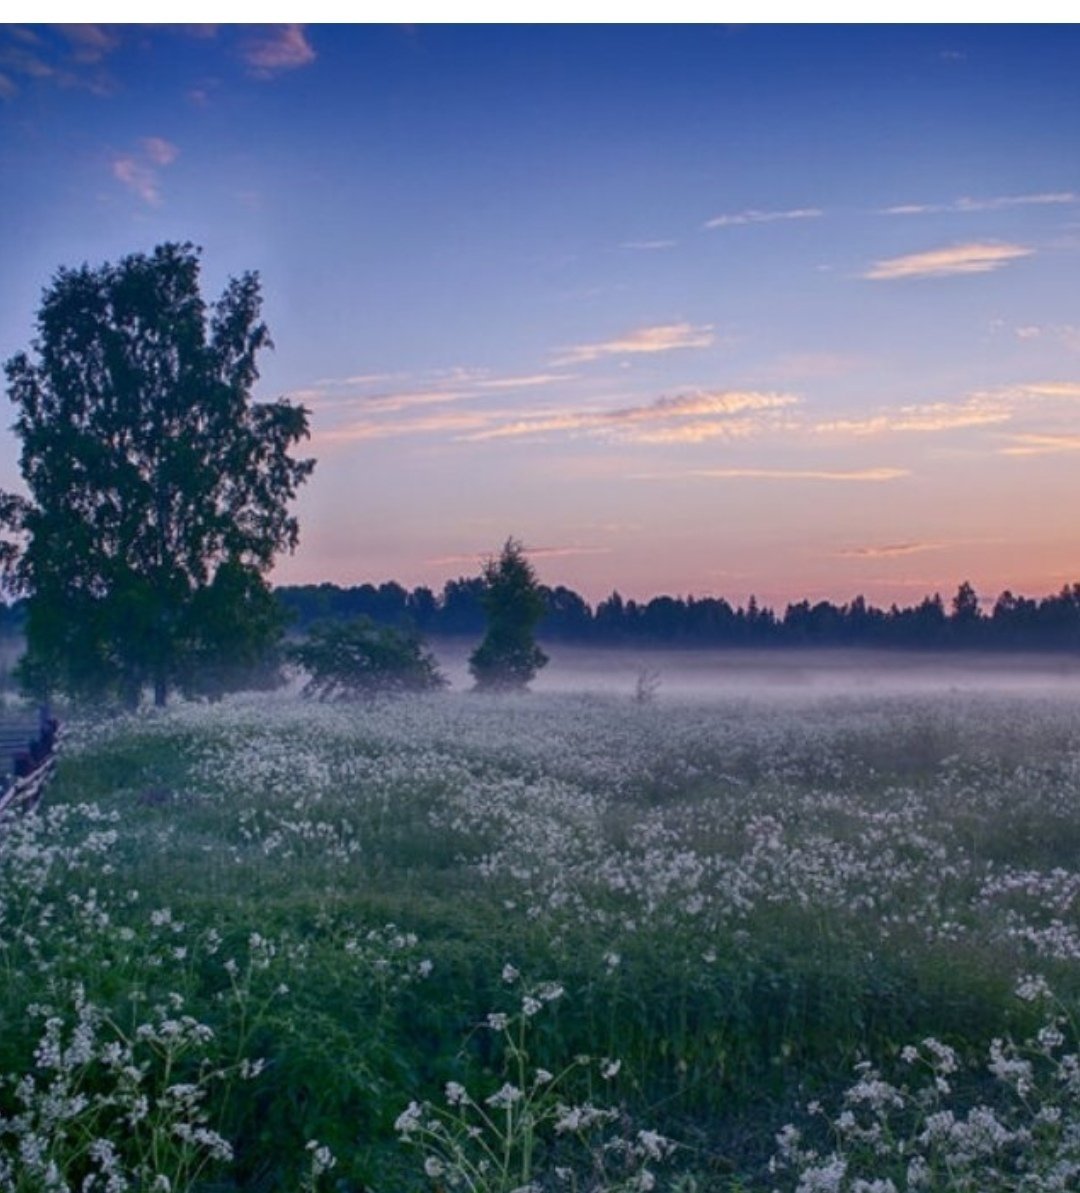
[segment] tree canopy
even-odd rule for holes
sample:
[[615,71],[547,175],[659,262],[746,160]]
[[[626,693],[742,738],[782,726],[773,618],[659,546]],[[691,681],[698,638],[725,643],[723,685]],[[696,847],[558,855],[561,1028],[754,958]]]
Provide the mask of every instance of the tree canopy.
[[511,690],[524,689],[549,659],[534,640],[535,628],[544,615],[547,605],[534,569],[526,556],[524,547],[518,540],[508,538],[499,556],[486,560],[482,574],[484,586],[481,599],[487,618],[487,629],[484,639],[470,657],[470,670],[479,689]]
[[96,268],[61,269],[43,295],[31,354],[19,353],[5,364],[9,397],[16,406],[26,498],[2,495],[0,514],[21,549],[6,548],[8,584],[29,597],[24,678],[34,686],[83,694],[119,693],[132,700],[149,683],[159,704],[173,686],[198,689],[205,674],[214,686],[260,657],[282,628],[265,577],[277,552],[295,549],[300,527],[288,507],[315,464],[289,453],[308,433],[307,411],[284,400],[256,404],[250,392],[258,378],[257,355],[273,345],[261,314],[260,283],[254,272],[230,280],[218,301],[206,304],[199,291],[199,251],[189,244],[167,244]]

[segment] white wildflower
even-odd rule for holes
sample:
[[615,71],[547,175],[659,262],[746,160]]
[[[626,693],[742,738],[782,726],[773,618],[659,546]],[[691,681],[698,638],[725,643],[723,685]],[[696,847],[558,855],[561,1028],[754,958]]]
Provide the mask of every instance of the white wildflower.
[[410,1101],[407,1107],[397,1118],[394,1125],[396,1131],[403,1135],[408,1135],[419,1127],[422,1119],[422,1107],[415,1101]]
[[497,1109],[507,1109],[523,1098],[522,1090],[506,1081],[500,1089],[485,1099],[485,1104]]

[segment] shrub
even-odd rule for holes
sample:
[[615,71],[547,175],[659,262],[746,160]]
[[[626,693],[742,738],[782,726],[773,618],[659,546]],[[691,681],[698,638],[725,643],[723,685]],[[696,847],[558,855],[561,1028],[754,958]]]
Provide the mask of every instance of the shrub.
[[291,656],[309,675],[303,693],[322,699],[350,700],[375,695],[430,691],[443,687],[447,682],[439,671],[434,658],[416,634],[391,627],[379,626],[368,617],[359,617],[346,622],[326,622],[313,626],[307,640],[292,649]]

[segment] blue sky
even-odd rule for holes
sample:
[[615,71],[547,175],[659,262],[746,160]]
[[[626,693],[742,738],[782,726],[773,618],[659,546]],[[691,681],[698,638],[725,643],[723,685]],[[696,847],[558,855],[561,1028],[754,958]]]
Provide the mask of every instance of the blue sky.
[[[58,266],[108,260],[174,238],[202,245],[207,293],[241,270],[259,270],[276,351],[264,357],[258,397],[290,396],[311,408],[317,469],[301,500],[302,548],[275,570],[277,581],[386,579],[439,585],[515,534],[532,546],[542,578],[600,597],[615,587],[638,597],[663,591],[783,601],[804,596],[907,601],[971,578],[981,593],[1050,591],[1080,577],[1077,465],[1080,454],[1080,34],[1076,27],[862,26],[377,26],[19,27],[0,27],[1,356],[28,346],[39,295]],[[0,437],[0,486],[17,487],[16,442]]]

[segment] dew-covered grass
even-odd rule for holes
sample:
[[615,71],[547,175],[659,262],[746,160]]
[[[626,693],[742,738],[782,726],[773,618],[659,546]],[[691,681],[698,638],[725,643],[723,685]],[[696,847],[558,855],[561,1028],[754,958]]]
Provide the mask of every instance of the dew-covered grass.
[[1052,696],[955,693],[690,701],[544,693],[499,700],[458,693],[371,705],[329,707],[275,694],[69,725],[58,775],[39,814],[0,827],[0,1190],[335,1190],[707,1190],[1069,1189],[1080,1186],[1080,1079],[1075,1030],[1080,991],[1080,700],[1059,689]]

